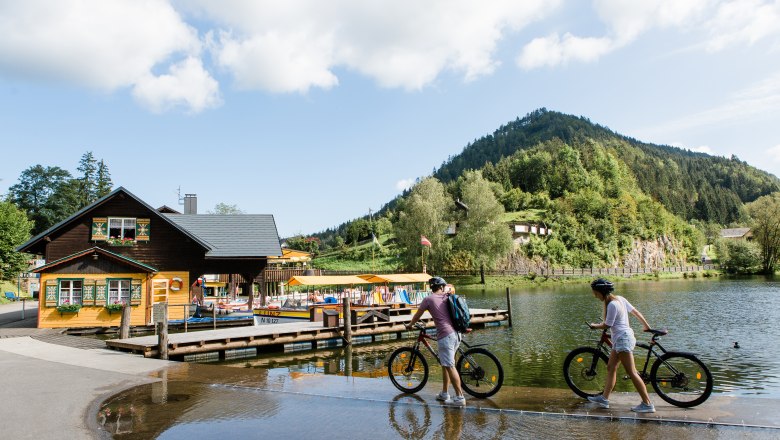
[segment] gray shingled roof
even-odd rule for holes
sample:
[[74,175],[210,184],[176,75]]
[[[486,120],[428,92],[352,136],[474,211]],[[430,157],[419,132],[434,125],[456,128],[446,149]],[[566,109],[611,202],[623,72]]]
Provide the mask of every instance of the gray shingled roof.
[[227,215],[205,214],[162,214],[169,220],[207,244],[211,249],[205,256],[214,258],[227,257],[257,257],[278,256],[282,255],[277,229],[272,215],[264,214],[247,214]]
[[732,228],[730,229],[722,229],[720,232],[720,236],[723,238],[740,238],[746,235],[750,230],[750,228]]

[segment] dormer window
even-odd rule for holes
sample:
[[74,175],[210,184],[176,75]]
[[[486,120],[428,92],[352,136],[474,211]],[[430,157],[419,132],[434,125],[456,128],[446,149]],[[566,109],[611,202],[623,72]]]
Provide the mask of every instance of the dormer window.
[[122,240],[136,240],[136,218],[131,218],[109,217],[108,221],[109,231],[109,239]]

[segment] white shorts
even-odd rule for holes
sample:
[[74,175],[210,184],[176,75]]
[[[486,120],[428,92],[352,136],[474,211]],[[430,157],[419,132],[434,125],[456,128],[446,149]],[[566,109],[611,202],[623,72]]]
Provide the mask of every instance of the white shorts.
[[437,340],[438,348],[439,352],[438,352],[440,364],[444,367],[455,367],[455,354],[459,346],[460,340],[460,334],[457,332],[453,332],[442,338]]
[[634,349],[636,344],[636,340],[633,334],[629,333],[621,335],[618,339],[614,341],[613,346],[613,350],[619,353],[622,352],[632,352]]

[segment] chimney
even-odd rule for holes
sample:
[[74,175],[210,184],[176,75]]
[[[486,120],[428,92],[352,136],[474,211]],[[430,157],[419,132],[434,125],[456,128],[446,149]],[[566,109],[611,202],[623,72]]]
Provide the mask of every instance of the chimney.
[[184,214],[197,214],[197,194],[185,194],[184,201]]

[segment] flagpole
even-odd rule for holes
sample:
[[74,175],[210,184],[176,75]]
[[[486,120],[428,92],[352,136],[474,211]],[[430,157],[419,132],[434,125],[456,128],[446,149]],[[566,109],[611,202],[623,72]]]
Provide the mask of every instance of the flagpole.
[[369,221],[372,237],[371,249],[372,251],[372,272],[376,272],[375,271],[374,248],[375,246],[376,239],[373,228],[372,213],[371,208],[369,208],[369,212],[370,222]]

